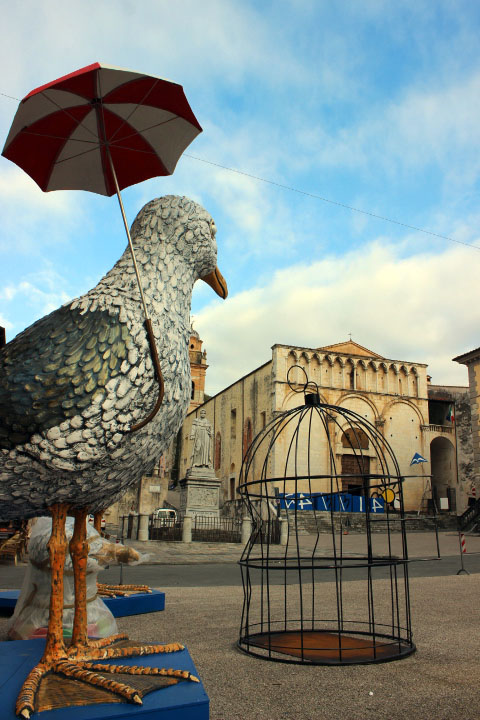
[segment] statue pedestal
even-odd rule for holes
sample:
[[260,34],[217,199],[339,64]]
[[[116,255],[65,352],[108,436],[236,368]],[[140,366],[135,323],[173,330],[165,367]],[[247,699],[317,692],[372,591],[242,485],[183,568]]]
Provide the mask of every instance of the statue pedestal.
[[212,468],[195,466],[187,471],[185,479],[180,482],[180,512],[182,517],[188,513],[193,517],[198,516],[219,518],[219,493],[221,482],[216,476],[215,472]]

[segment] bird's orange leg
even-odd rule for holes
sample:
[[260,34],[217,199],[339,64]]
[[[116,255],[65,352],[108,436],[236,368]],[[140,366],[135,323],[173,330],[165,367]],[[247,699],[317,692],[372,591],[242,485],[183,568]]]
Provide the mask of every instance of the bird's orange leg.
[[63,575],[67,544],[65,532],[65,524],[68,506],[64,504],[56,504],[49,509],[52,515],[52,531],[48,546],[51,570],[51,590],[48,629],[45,650],[42,658],[38,664],[29,674],[23,685],[16,702],[16,714],[28,719],[34,710],[35,696],[42,678],[51,668],[53,664],[67,657],[66,651],[63,639],[63,598],[64,590]]
[[64,591],[64,568],[67,546],[67,540],[65,532],[65,525],[68,507],[66,504],[56,504],[49,509],[52,515],[52,532],[48,544],[51,572],[51,591],[47,640],[42,662],[56,661],[66,656],[66,652],[63,637],[63,613]]
[[100,511],[94,514],[94,519],[93,526],[96,531],[101,535],[101,522],[103,514],[102,511]]
[[79,510],[74,513],[75,521],[73,534],[69,545],[69,549],[72,560],[74,576],[74,588],[75,598],[74,617],[71,643],[70,648],[86,648],[88,643],[87,620],[86,583],[86,571],[88,558],[89,546],[86,536],[87,510]]

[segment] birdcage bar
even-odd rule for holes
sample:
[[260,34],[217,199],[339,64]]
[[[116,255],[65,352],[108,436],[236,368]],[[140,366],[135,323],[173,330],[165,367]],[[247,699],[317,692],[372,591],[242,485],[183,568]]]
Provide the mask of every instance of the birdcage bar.
[[[252,655],[278,661],[314,664],[346,664],[394,660],[413,652],[408,575],[408,558],[403,503],[402,477],[395,457],[386,439],[369,421],[350,409],[322,404],[310,383],[305,387],[305,404],[278,414],[253,440],[245,455],[239,490],[246,503],[252,522],[252,533],[240,560],[244,593],[239,648]],[[365,516],[365,529],[358,552],[345,553],[342,529],[350,512],[345,505],[348,496],[360,506]],[[277,519],[279,502],[281,514],[288,520],[287,544],[282,548],[269,543],[269,532],[263,537],[260,527]],[[386,551],[382,556],[375,552],[372,531],[373,501],[382,507]],[[303,502],[308,503],[316,532],[309,547],[305,546],[299,519],[305,515]],[[341,437],[344,447],[352,457],[353,472],[343,473],[336,456],[336,436]],[[395,555],[392,543],[392,521],[400,529],[400,551]],[[387,600],[377,591],[379,576],[386,571],[387,593]],[[328,456],[328,472],[317,472],[321,451]],[[281,465],[274,453],[280,442],[284,447]],[[362,609],[358,617],[352,618],[352,608],[358,608],[361,601]],[[360,573],[362,582],[348,583],[348,579]],[[361,585],[360,599],[352,603],[352,589],[357,596]],[[390,495],[397,500],[399,506],[392,509]],[[333,577],[333,584],[322,582]],[[329,603],[330,613],[324,616]]]

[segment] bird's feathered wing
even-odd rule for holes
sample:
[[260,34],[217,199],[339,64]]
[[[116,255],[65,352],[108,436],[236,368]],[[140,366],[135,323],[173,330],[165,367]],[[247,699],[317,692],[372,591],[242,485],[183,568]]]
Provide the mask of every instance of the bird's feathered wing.
[[20,334],[0,351],[0,448],[8,449],[29,441],[33,434],[43,432],[81,413],[92,401],[95,393],[102,391],[109,380],[119,374],[121,365],[131,345],[131,338],[126,324],[120,322],[118,316],[99,310],[83,313],[65,306],[46,316]]

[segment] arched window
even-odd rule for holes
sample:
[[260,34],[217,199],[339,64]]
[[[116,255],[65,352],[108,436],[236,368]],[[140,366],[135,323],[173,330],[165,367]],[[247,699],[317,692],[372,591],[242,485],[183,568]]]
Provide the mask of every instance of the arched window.
[[345,389],[355,389],[355,368],[353,363],[351,360],[347,360],[345,367]]
[[366,390],[366,366],[363,361],[359,361],[357,365],[356,374],[356,381],[355,385],[357,390]]
[[410,373],[411,396],[418,397],[418,378],[415,372],[412,370]]
[[222,443],[221,438],[221,433],[217,432],[215,440],[215,459],[214,466],[215,470],[219,470],[221,465],[221,447]]
[[192,385],[191,392],[191,397],[192,401],[194,399],[195,389],[195,384],[193,380],[191,384]]
[[360,429],[349,428],[343,433],[342,438],[342,446],[346,448],[355,449],[368,449],[369,443],[368,437],[364,431]]

